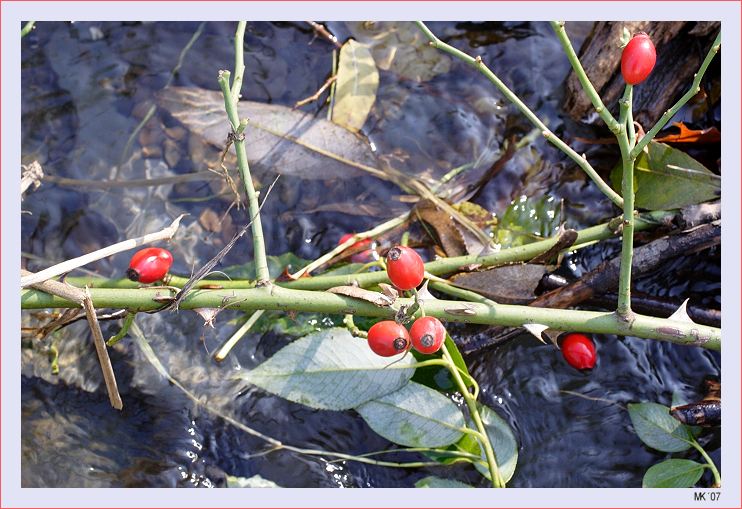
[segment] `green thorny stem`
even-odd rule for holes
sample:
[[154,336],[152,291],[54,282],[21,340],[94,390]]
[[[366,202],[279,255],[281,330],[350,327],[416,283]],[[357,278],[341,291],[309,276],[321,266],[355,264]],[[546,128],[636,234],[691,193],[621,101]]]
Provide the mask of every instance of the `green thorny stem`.
[[476,435],[479,440],[480,445],[483,449],[486,457],[491,480],[493,487],[500,488],[506,487],[505,483],[501,476],[492,446],[477,407],[476,396],[469,391],[454,361],[444,343],[441,350],[448,369],[454,380],[460,393],[464,398],[478,432]]
[[239,22],[235,36],[235,76],[230,89],[230,72],[225,70],[219,72],[218,81],[222,90],[225,102],[225,107],[232,129],[230,137],[234,144],[241,176],[248,200],[248,208],[250,216],[253,222],[252,229],[254,256],[258,286],[265,286],[271,283],[268,267],[258,199],[251,177],[245,146],[244,131],[247,124],[247,120],[240,120],[237,107],[237,99],[240,94],[243,73],[245,68],[242,48],[244,44],[245,22]]
[[622,158],[622,193],[624,201],[621,260],[620,269],[617,314],[626,321],[632,321],[631,300],[631,266],[633,254],[633,239],[635,222],[634,215],[634,186],[633,171],[635,158],[631,157],[631,149],[626,122],[631,117],[633,90],[633,85],[627,84],[622,98],[620,102],[620,114],[619,118],[620,128],[617,138]]
[[542,135],[552,144],[563,152],[579,166],[611,201],[619,207],[623,207],[623,200],[598,174],[585,157],[579,154],[552,132],[548,128],[520,99],[517,95],[510,90],[483,62],[480,56],[473,57],[443,42],[434,35],[422,21],[416,21],[417,25],[430,41],[431,45],[457,58],[478,70],[491,82],[495,85],[498,89],[511,103],[515,105],[528,120],[541,131]]
[[[425,264],[426,274],[439,276],[459,271],[461,267],[474,265],[484,268],[531,260],[551,249],[560,237],[554,236],[549,238],[483,255],[470,255],[442,258]],[[325,290],[334,286],[357,285],[365,288],[381,283],[390,283],[385,271],[370,272],[338,275],[322,275],[274,283],[287,288],[309,290]],[[614,237],[622,221],[622,217],[616,217],[610,221],[577,231],[578,237],[569,250],[573,250],[592,243]],[[64,281],[78,287],[88,286],[92,288],[138,288],[142,285],[127,278],[119,279],[109,279],[81,276],[67,276]],[[680,214],[675,211],[654,211],[641,214],[636,218],[635,231],[649,230],[664,224],[671,224]],[[226,280],[204,279],[195,284],[194,288],[227,289],[251,288],[256,285],[251,280]],[[181,288],[189,278],[170,274],[165,280],[168,285]]]
[[611,114],[602,101],[583,68],[566,32],[564,21],[552,21],[550,23],[559,40],[566,55],[582,87],[592,103],[600,117],[614,134],[618,135],[620,128],[620,123]]

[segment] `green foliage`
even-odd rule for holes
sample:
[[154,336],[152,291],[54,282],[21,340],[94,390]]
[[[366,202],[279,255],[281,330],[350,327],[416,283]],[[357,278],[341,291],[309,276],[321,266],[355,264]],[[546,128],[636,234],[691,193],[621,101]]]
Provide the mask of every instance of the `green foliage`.
[[[651,210],[661,210],[679,208],[720,198],[721,179],[700,163],[685,153],[662,143],[652,141],[647,147],[648,150],[640,153],[635,162],[634,175],[635,207]],[[622,175],[622,168],[620,162],[613,170],[610,177],[613,187],[620,192]]]
[[495,231],[495,241],[504,248],[521,246],[553,235],[559,226],[560,216],[559,212],[560,202],[549,196],[543,196],[538,198],[522,196],[510,205],[499,219],[498,225]]
[[694,487],[701,477],[704,469],[708,467],[691,460],[683,459],[668,459],[649,468],[643,477],[642,487],[647,488],[683,488]]
[[655,403],[641,403],[637,404],[629,404],[628,409],[631,420],[635,430],[640,439],[648,446],[654,449],[665,452],[679,452],[689,449],[694,439],[688,427],[670,415],[668,407]]
[[[636,432],[641,440],[650,447],[665,452],[681,452],[695,446],[707,461],[706,465],[700,464],[694,461],[685,459],[668,459],[649,468],[643,479],[643,487],[665,487],[670,488],[691,487],[695,485],[701,477],[704,468],[710,468],[717,483],[720,482],[719,473],[711,460],[694,438],[700,432],[700,428],[688,426],[673,418],[669,413],[670,409],[666,406],[654,403],[628,404],[628,410]],[[681,396],[673,394],[673,403],[682,401]]]
[[482,453],[481,447],[474,436],[470,434],[464,434],[459,441],[442,448],[437,448],[442,452],[431,451],[425,452],[425,455],[433,460],[445,465],[456,463],[462,460],[450,454],[445,454],[444,451],[466,453],[480,456]]
[[265,333],[272,332],[277,334],[295,337],[300,337],[317,331],[342,325],[342,316],[338,315],[329,315],[318,313],[303,313],[289,314],[279,311],[266,311],[254,325],[250,331],[254,333]]
[[416,482],[414,487],[421,488],[473,488],[473,486],[467,484],[459,481],[440,478],[433,476],[428,476]]
[[390,359],[380,357],[371,352],[364,340],[353,337],[346,329],[334,328],[313,333],[297,340],[278,351],[275,355],[253,370],[239,376],[245,380],[267,391],[294,402],[319,409],[342,410],[354,408],[366,402],[395,391],[404,386],[411,378],[414,370],[408,367],[415,361],[410,355],[389,366]]
[[370,401],[356,408],[359,413],[375,432],[393,442],[410,447],[436,447],[449,445],[459,441],[463,434],[464,418],[461,412],[453,401],[436,391],[420,384],[410,382],[397,391]]
[[[273,280],[283,274],[284,269],[289,268],[290,271],[296,271],[308,265],[309,261],[300,258],[290,252],[275,256],[266,256],[270,275]],[[256,277],[255,265],[253,261],[246,264],[226,267],[227,268],[219,269],[231,278],[238,279],[254,280]]]

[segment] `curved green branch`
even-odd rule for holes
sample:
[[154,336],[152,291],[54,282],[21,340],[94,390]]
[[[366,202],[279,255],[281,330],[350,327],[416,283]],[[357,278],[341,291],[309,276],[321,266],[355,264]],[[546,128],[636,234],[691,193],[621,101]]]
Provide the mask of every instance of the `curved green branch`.
[[430,41],[431,45],[455,57],[480,71],[484,76],[488,78],[509,101],[514,104],[529,121],[541,131],[543,136],[552,144],[562,151],[580,167],[593,181],[601,191],[615,204],[621,208],[623,204],[622,199],[597,173],[584,156],[579,154],[552,132],[548,128],[520,99],[517,95],[510,90],[482,61],[481,57],[473,57],[443,42],[434,35],[422,21],[416,21],[417,25]]
[[552,21],[550,23],[559,40],[570,63],[583,89],[590,99],[600,117],[614,134],[618,133],[621,125],[611,114],[604,104],[588,77],[573,47],[565,29],[565,23],[562,21]]

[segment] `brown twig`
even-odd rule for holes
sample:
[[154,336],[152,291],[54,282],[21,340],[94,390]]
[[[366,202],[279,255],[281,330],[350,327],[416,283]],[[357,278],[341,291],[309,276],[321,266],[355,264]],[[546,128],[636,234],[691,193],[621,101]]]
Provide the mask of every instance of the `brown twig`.
[[[78,303],[85,311],[91,331],[106,387],[111,405],[118,410],[123,409],[123,403],[117,387],[115,375],[108,354],[94,307],[87,287],[83,290],[61,282],[49,280],[29,285],[34,288]],[[34,274],[21,269],[21,276],[30,276]]]
[[294,108],[298,108],[304,105],[314,101],[318,100],[320,96],[330,85],[336,81],[338,75],[334,75],[329,77],[319,89],[312,95],[295,103]]
[[316,34],[327,40],[331,43],[337,48],[341,48],[341,45],[336,37],[329,32],[324,26],[316,22],[312,21],[306,21],[314,30]]

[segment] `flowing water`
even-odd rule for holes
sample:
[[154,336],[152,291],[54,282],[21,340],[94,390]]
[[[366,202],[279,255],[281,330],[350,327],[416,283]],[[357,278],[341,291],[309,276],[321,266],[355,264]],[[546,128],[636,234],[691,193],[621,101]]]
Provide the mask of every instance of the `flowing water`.
[[[223,486],[227,476],[260,476],[286,487],[408,487],[424,476],[435,474],[483,485],[475,470],[462,466],[439,469],[394,469],[280,451],[269,452],[265,443],[194,404],[179,388],[168,383],[128,337],[110,350],[125,406],[121,413],[110,409],[86,325],[77,322],[44,341],[24,341],[22,393],[22,481],[27,487]],[[168,113],[158,110],[130,144],[126,143],[160,91],[168,84],[217,90],[216,72],[233,66],[233,23],[40,23],[22,43],[22,117],[23,163],[39,160],[48,175],[98,181],[164,177],[202,170],[203,150]],[[645,470],[666,456],[643,446],[632,429],[625,404],[642,400],[669,404],[675,392],[690,401],[698,399],[702,377],[721,374],[719,354],[634,338],[597,337],[599,363],[590,375],[569,369],[555,348],[522,335],[514,340],[469,356],[469,365],[482,387],[482,399],[511,424],[521,446],[512,487],[639,487]],[[531,128],[480,74],[440,54],[426,52],[416,29],[400,25],[329,23],[329,29],[342,40],[350,36],[372,44],[381,69],[377,102],[363,130],[381,155],[399,170],[432,181],[464,163],[476,163],[460,183],[476,177],[494,161],[506,136],[527,134]],[[171,247],[176,259],[173,272],[186,275],[212,257],[247,219],[246,210],[229,209],[230,195],[202,180],[149,187],[99,188],[48,182],[24,198],[21,247],[31,271],[164,226],[180,213],[189,213]],[[389,448],[354,412],[316,411],[234,383],[231,374],[257,365],[293,339],[281,326],[268,326],[248,334],[225,363],[217,365],[208,354],[235,329],[239,313],[224,311],[211,329],[194,313],[185,312],[138,316],[137,323],[166,370],[208,406],[293,446],[357,454]],[[262,211],[269,255],[292,254],[310,260],[333,247],[343,233],[368,229],[410,208],[394,185],[369,176],[338,179],[303,174],[300,168],[286,168]],[[496,73],[557,132],[571,138],[573,125],[560,118],[561,84],[570,66],[546,23],[440,23],[429,25],[437,35],[468,52],[482,54]],[[249,23],[246,38],[244,99],[288,106],[314,93],[331,73],[333,46],[300,23]],[[565,157],[538,137],[487,184],[476,202],[499,215],[520,196],[562,199],[567,226],[581,229],[613,216],[612,206]],[[640,290],[719,308],[721,256],[717,250],[676,260],[636,284]],[[565,270],[577,276],[617,253],[619,243],[608,242],[582,250],[565,261]],[[102,276],[121,277],[129,259],[125,252],[86,267]],[[310,329],[332,325],[332,318],[297,316],[281,322]],[[243,264],[251,246],[245,236],[228,255],[223,265]],[[592,24],[569,24],[574,45],[578,48]],[[717,463],[720,455],[719,432],[702,436]],[[301,108],[324,119],[327,106],[317,101]],[[59,375],[51,372],[49,343],[59,350]],[[37,325],[40,313],[24,313],[24,326]],[[268,169],[254,177],[267,186],[275,175]],[[103,322],[104,336],[117,333],[118,322]],[[419,49],[393,57],[391,48],[406,46]],[[477,331],[460,327],[459,340]],[[181,66],[173,72],[184,48]]]

